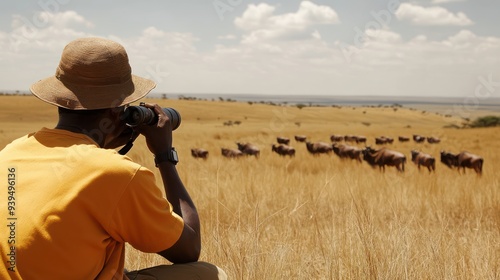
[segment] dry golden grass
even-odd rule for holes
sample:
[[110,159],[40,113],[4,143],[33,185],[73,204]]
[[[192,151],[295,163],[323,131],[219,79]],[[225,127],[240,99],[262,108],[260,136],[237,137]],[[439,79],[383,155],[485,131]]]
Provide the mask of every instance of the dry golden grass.
[[[180,154],[179,173],[197,205],[202,223],[203,250],[201,259],[216,264],[224,269],[231,279],[500,279],[500,177],[496,171],[500,157],[500,129],[443,129],[448,124],[460,124],[460,120],[414,110],[383,108],[281,107],[258,104],[175,100],[149,100],[180,110],[183,119],[181,127],[174,132],[174,143]],[[390,148],[407,154],[408,159],[405,174],[400,174],[392,167],[382,173],[366,164],[340,160],[335,155],[314,157],[308,154],[303,143],[290,142],[298,150],[295,158],[282,158],[270,151],[278,135],[292,138],[297,134],[303,134],[313,141],[329,141],[330,134],[346,134],[365,135],[373,146],[374,137],[384,135],[396,138],[400,135],[409,136],[416,134],[441,137],[441,144],[394,143]],[[31,97],[0,97],[0,149],[15,138],[44,126],[53,127],[57,118],[55,109]],[[483,177],[478,177],[469,169],[465,175],[449,169],[439,162],[440,149],[456,152],[466,150],[483,156],[485,160]],[[252,157],[230,160],[220,156],[220,147],[236,148],[235,141],[251,142],[261,147],[261,158]],[[413,147],[435,156],[438,160],[436,173],[430,174],[425,170],[419,171],[409,159]],[[126,266],[132,270],[165,262],[158,256],[140,253],[129,247]],[[134,160],[154,170],[151,155],[140,139],[129,154]],[[192,158],[189,150],[194,147],[206,148],[210,153],[206,161]],[[241,125],[223,126],[226,120],[241,121]]]

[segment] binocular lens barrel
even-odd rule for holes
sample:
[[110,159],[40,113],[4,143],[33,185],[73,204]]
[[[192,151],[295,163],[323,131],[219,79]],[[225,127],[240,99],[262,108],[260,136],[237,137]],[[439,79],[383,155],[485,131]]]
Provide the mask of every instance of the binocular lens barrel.
[[[153,110],[143,106],[130,106],[125,109],[124,117],[125,121],[129,126],[134,127],[142,125],[152,125],[158,123],[158,117]],[[169,118],[172,126],[172,130],[177,129],[180,125],[181,121],[181,117],[179,113],[175,109],[171,108],[161,108]]]

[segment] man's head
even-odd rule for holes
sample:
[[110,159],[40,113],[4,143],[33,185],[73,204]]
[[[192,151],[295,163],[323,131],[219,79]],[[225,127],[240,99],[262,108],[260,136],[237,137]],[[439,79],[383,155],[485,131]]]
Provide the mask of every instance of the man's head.
[[146,96],[156,85],[153,81],[132,74],[127,54],[123,46],[111,40],[93,37],[77,39],[71,42],[64,48],[55,75],[36,82],[30,88],[31,92],[40,99],[46,102],[59,107],[59,119],[58,128],[84,133],[90,136],[103,147],[114,148],[125,144],[132,134],[132,130],[127,127],[121,115],[125,106]]
[[151,91],[156,85],[153,81],[133,75],[126,52],[122,45],[107,39],[93,37],[77,39],[71,42],[64,48],[59,65],[54,76],[39,81],[32,85],[30,89],[33,94],[42,100],[56,106],[72,110],[93,110],[119,107],[141,99]]

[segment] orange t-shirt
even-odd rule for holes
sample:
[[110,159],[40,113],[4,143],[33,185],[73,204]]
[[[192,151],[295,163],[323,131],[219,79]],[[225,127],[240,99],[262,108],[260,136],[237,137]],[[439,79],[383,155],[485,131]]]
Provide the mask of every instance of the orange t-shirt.
[[0,198],[0,219],[5,226],[0,230],[0,249],[3,265],[0,265],[0,279],[123,279],[125,242],[144,252],[155,253],[171,247],[181,235],[184,223],[182,219],[176,214],[157,186],[152,172],[113,150],[100,148],[91,138],[84,135],[63,130],[43,128],[39,131],[17,139],[0,151],[0,180],[2,188]]

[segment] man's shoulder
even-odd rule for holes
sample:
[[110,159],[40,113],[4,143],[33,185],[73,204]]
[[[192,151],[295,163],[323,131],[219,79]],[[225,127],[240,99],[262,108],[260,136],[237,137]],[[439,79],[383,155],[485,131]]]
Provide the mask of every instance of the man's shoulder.
[[10,148],[15,147],[15,146],[24,142],[35,134],[35,132],[31,133],[30,133],[17,138],[13,140],[4,147],[5,148],[0,149],[0,153],[1,152],[5,150],[7,150]]
[[98,165],[102,165],[106,167],[113,168],[123,168],[137,170],[143,165],[133,161],[129,156],[119,154],[116,150],[112,149],[106,149],[97,147],[93,147],[89,152],[88,156],[89,156],[88,160],[93,162]]

